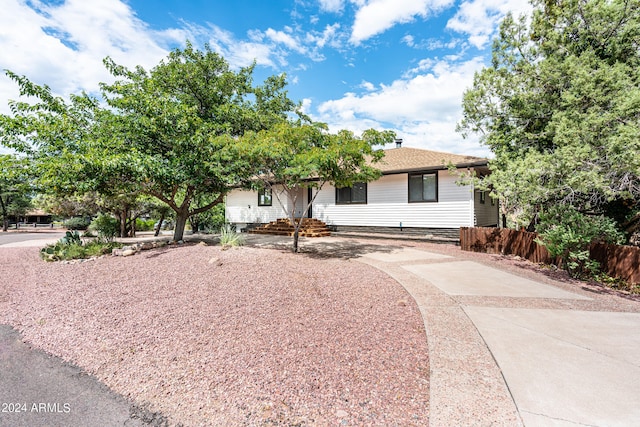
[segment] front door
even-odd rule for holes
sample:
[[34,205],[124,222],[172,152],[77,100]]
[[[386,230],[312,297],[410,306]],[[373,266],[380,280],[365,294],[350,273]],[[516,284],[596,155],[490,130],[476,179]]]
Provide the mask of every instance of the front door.
[[309,218],[313,218],[312,207],[311,201],[313,196],[313,190],[310,186],[307,190],[307,201],[309,205],[307,217]]

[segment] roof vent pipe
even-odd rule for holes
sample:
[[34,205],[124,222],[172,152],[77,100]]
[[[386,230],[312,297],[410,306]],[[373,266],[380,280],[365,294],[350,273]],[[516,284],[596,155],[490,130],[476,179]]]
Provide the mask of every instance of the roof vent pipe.
[[401,148],[403,140],[404,139],[399,138],[397,139],[396,140],[395,138],[396,148]]

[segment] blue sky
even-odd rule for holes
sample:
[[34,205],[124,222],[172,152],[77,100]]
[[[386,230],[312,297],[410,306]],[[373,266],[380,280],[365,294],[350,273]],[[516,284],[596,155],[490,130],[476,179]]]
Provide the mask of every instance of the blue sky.
[[[130,67],[141,65],[149,70],[172,50],[190,40],[198,47],[208,44],[236,68],[256,62],[256,83],[273,74],[287,73],[290,97],[303,103],[304,109],[313,119],[327,123],[333,131],[345,128],[358,133],[368,128],[395,130],[406,146],[465,154],[488,156],[490,152],[479,144],[476,136],[465,140],[454,130],[461,117],[461,100],[464,89],[471,86],[474,73],[488,63],[492,38],[502,17],[509,12],[519,14],[531,9],[526,0],[257,0],[213,1],[197,0],[3,0],[3,11],[0,15],[0,67],[25,75],[37,83],[49,85],[55,93],[63,96],[83,90],[96,93],[99,83],[112,81],[101,62],[104,57],[111,56],[116,62]],[[17,99],[17,87],[3,74],[0,78],[0,112],[8,114],[7,99]]]

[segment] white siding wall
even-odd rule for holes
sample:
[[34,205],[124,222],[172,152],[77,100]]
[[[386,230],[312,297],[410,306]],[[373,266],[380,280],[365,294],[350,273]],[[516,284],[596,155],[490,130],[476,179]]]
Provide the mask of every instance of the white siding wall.
[[361,205],[335,205],[335,188],[327,185],[319,193],[313,206],[313,216],[331,225],[398,227],[402,221],[402,227],[453,228],[464,226],[473,226],[473,199],[471,186],[459,186],[455,184],[456,178],[447,171],[438,171],[438,202],[432,203],[408,203],[408,174],[387,175],[376,181],[368,184],[367,204]]
[[[286,216],[274,194],[272,200],[272,206],[258,206],[258,191],[234,189],[227,196],[225,211],[225,216],[227,221],[234,224],[261,223],[267,223]],[[288,202],[285,197],[280,196],[288,207]]]
[[481,192],[476,190],[474,204],[475,218],[475,225],[480,227],[485,226],[497,225],[499,221],[498,201],[495,199],[492,206],[492,200],[487,191],[486,194],[485,203],[481,203]]

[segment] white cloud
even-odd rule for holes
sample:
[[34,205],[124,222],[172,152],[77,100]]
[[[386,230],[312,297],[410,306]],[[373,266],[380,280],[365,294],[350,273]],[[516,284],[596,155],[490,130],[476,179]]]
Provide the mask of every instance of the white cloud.
[[361,87],[366,90],[369,91],[374,91],[375,89],[375,85],[370,82],[366,81],[363,81],[360,86]]
[[431,13],[441,10],[453,4],[454,0],[370,0],[357,2],[359,9],[357,10],[350,40],[353,44],[357,44],[374,36],[383,32],[397,24],[411,22],[418,16],[425,18]]
[[312,100],[308,98],[304,98],[301,102],[301,112],[308,115],[311,108],[312,102]]
[[292,50],[296,51],[304,54],[305,50],[292,35],[282,31],[277,31],[271,28],[268,28],[265,33],[266,37],[276,43],[282,44]]
[[[0,37],[2,44],[0,51],[0,69],[9,69],[19,74],[25,75],[38,84],[48,84],[55,93],[64,95],[82,90],[93,92],[98,91],[98,82],[111,82],[112,78],[102,63],[103,57],[110,56],[117,63],[130,67],[141,65],[149,69],[169,52],[158,40],[169,46],[184,39],[184,32],[174,29],[163,32],[152,31],[137,18],[128,5],[118,1],[99,1],[69,0],[59,5],[52,5],[36,2],[34,8],[18,0],[4,0],[3,12],[0,16]],[[12,84],[5,76],[0,76],[0,111],[7,111],[6,100],[16,97],[17,91],[11,89]]]
[[515,16],[525,13],[529,13],[532,8],[528,0],[472,0],[463,2],[455,16],[448,21],[447,28],[469,35],[469,43],[481,50],[488,43],[496,30],[499,22],[508,12],[512,12]]
[[[238,39],[235,35],[212,24],[203,26],[181,21],[180,28],[171,28],[161,31],[152,30],[146,23],[137,18],[135,13],[124,0],[67,0],[61,3],[51,4],[33,0],[28,3],[22,0],[3,0],[3,12],[0,16],[0,38],[2,45],[0,52],[0,69],[8,69],[27,76],[36,83],[49,85],[56,94],[65,95],[82,91],[98,92],[98,82],[110,82],[112,78],[101,61],[109,55],[116,63],[131,67],[141,65],[148,69],[156,65],[174,47],[180,46],[188,39],[199,45],[207,43],[227,60],[234,69],[254,63],[273,68],[287,64],[287,58],[291,51],[310,56],[313,60],[322,60],[318,50],[328,43],[332,43],[338,26],[329,26],[313,40],[311,48],[307,48],[293,33],[291,28],[285,27],[283,32],[269,28],[266,32],[252,31],[245,40]],[[0,112],[9,112],[5,100],[17,98],[18,93],[14,83],[0,74]]]
[[419,41],[416,41],[412,35],[406,35],[400,40],[409,47],[422,50],[430,50],[428,51],[443,49],[454,49],[462,44],[459,39],[452,39],[448,41],[445,41],[441,39],[430,38]]
[[382,85],[376,90],[362,94],[346,93],[342,98],[322,103],[317,109],[319,115],[316,119],[329,123],[332,130],[344,128],[359,132],[369,127],[380,128],[392,128],[406,141],[406,145],[465,154],[488,155],[489,151],[479,145],[477,139],[465,140],[455,132],[455,123],[461,119],[462,92],[472,84],[474,72],[484,66],[482,58],[475,58],[464,62],[453,62],[445,60],[425,60],[416,68],[408,72],[406,78],[397,80],[388,85]]
[[343,8],[344,4],[344,0],[319,0],[321,10],[327,12],[340,12]]
[[328,45],[334,48],[340,48],[342,44],[341,44],[338,32],[340,28],[340,23],[336,23],[331,25],[326,25],[325,29],[321,32],[313,32],[307,33],[305,38],[307,43],[313,44],[317,49],[321,49]]
[[225,58],[229,63],[232,68],[237,68],[251,65],[254,61],[259,65],[270,67],[275,67],[274,59],[280,64],[286,64],[286,58],[274,52],[272,44],[264,43],[264,34],[258,31],[248,33],[250,41],[238,40],[234,34],[210,23],[208,27],[204,27],[191,24],[184,24],[188,30],[188,39],[208,43],[211,48]]
[[406,35],[402,38],[402,42],[404,42],[407,46],[411,47],[415,46],[415,40],[413,36],[411,35]]

